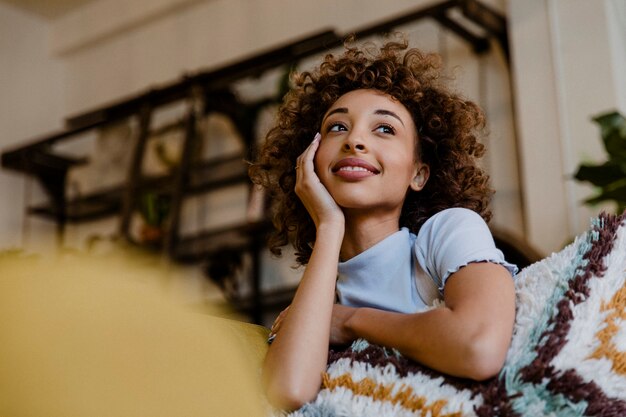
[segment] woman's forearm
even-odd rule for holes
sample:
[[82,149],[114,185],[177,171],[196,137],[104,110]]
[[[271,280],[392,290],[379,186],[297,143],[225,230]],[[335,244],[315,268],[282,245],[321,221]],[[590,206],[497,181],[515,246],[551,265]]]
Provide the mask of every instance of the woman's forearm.
[[373,343],[395,348],[405,355],[427,366],[450,375],[481,380],[497,375],[502,366],[510,343],[515,313],[515,298],[513,282],[509,274],[503,271],[501,266],[487,264],[477,264],[466,267],[447,287],[446,307],[438,308],[415,314],[403,314],[367,308],[358,309],[345,324],[351,334],[356,337],[362,337]]
[[[489,355],[482,350],[491,343],[481,343],[488,338],[488,334],[480,329],[455,316],[454,312],[447,308],[443,307],[421,313],[411,314],[396,313],[368,308],[360,308],[347,324],[354,335],[376,344],[396,348],[404,355],[431,368],[447,374],[481,380],[489,377],[499,369],[500,355]],[[481,360],[488,355],[494,362]]]
[[319,389],[327,361],[330,323],[335,294],[335,286],[340,245],[343,237],[343,227],[322,227],[318,229],[316,244],[288,312],[267,354],[263,369],[263,378],[268,396],[271,402],[282,408],[293,409],[314,398]]

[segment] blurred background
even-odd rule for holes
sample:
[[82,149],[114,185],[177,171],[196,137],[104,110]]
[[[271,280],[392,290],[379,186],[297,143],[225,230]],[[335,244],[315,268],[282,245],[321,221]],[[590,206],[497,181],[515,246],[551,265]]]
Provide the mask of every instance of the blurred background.
[[248,183],[247,164],[272,122],[274,111],[287,87],[289,71],[310,69],[326,52],[340,51],[343,37],[356,33],[359,41],[382,40],[387,32],[405,32],[412,46],[441,53],[452,86],[484,108],[488,122],[486,167],[496,190],[491,227],[500,247],[521,266],[557,251],[588,227],[589,218],[602,209],[617,210],[614,200],[592,205],[583,202],[595,194],[591,184],[573,179],[581,164],[602,164],[608,157],[595,116],[613,112],[626,113],[626,2],[619,0],[399,0],[382,2],[375,0],[4,0],[0,2],[0,185],[0,250],[33,253],[98,253],[136,247],[157,254],[163,262],[186,268],[185,279],[177,281],[191,303],[219,302],[233,306],[243,320],[267,324],[287,304],[300,275],[289,250],[277,261],[264,248],[269,227],[266,197]]

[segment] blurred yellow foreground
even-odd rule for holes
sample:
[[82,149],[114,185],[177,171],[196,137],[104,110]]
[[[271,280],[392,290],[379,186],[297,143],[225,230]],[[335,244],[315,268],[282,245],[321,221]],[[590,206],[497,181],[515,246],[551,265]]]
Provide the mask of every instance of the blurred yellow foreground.
[[265,329],[217,318],[185,309],[181,302],[166,292],[158,268],[141,266],[141,262],[105,259],[68,259],[54,261],[0,256],[0,416],[9,417],[162,416],[259,416],[265,414],[259,386],[259,363],[265,352]]

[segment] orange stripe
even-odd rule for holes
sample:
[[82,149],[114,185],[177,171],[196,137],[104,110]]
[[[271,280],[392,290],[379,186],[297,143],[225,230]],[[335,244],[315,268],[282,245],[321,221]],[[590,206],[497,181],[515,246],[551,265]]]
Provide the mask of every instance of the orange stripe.
[[338,387],[343,387],[351,390],[354,394],[366,396],[378,401],[387,401],[393,404],[399,404],[403,407],[415,412],[419,411],[421,416],[444,417],[462,417],[462,413],[458,412],[447,414],[442,414],[443,407],[447,404],[446,400],[437,400],[428,405],[428,398],[416,395],[411,387],[403,384],[395,394],[391,394],[396,384],[385,385],[377,382],[370,378],[364,378],[357,382],[353,381],[351,375],[345,374],[335,378],[331,378],[328,373],[323,373],[323,387],[332,390]]
[[613,371],[621,375],[626,375],[626,352],[618,350],[613,340],[620,328],[617,324],[621,321],[623,327],[626,322],[626,284],[617,291],[609,302],[602,305],[601,312],[612,311],[605,319],[606,326],[595,334],[601,345],[591,354],[590,358],[600,359],[604,357],[611,361]]

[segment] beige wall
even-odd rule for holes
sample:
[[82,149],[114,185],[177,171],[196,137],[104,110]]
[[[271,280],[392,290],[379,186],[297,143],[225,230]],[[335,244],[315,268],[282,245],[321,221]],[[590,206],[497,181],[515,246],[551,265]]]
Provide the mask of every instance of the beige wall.
[[525,191],[524,208],[527,220],[527,235],[530,241],[546,253],[557,250],[568,240],[588,227],[590,218],[602,208],[581,207],[581,201],[592,194],[592,188],[570,180],[581,162],[604,162],[605,156],[598,129],[591,121],[592,116],[616,109],[625,114],[626,76],[624,54],[626,50],[626,21],[623,2],[607,0],[536,0],[516,1],[510,0],[508,4],[516,97],[522,167],[522,183]]
[[[186,0],[100,0],[89,4],[50,23],[47,31],[48,53],[63,63],[62,106],[64,115],[75,114],[159,84],[177,79],[183,74],[224,64],[316,31],[332,28],[341,33],[433,3],[429,1],[364,2],[357,0],[339,2],[328,0],[315,2],[223,0],[200,1]],[[431,21],[425,20],[416,25],[408,25],[402,29],[408,32],[413,44],[427,50],[440,50],[446,58],[449,71],[456,76],[456,88],[485,107],[489,117],[491,134],[487,141],[492,152],[485,162],[494,177],[494,183],[498,191],[494,204],[496,213],[495,224],[519,236],[523,234],[511,110],[506,65],[498,48],[478,61],[466,45]],[[68,235],[71,240],[83,240],[93,225],[97,229],[115,227],[109,222],[71,228]],[[492,6],[503,11],[503,1],[491,1]]]
[[[25,139],[34,137],[62,127],[64,112],[64,100],[63,63],[51,54],[48,46],[49,22],[0,2],[0,153],[22,143]],[[0,171],[0,248],[21,247],[27,244],[22,232],[32,226],[42,231],[42,239],[29,242],[38,247],[48,247],[51,242],[44,236],[50,236],[51,225],[47,222],[34,224],[24,224],[24,200],[40,193],[37,185],[25,180],[24,176],[4,170]]]
[[[508,76],[504,59],[498,49],[477,61],[464,44],[428,20],[406,28],[414,45],[431,50],[441,49],[450,70],[456,75],[456,87],[485,107],[490,123],[489,154],[485,162],[496,188],[494,224],[517,236],[524,236],[545,253],[559,248],[567,239],[585,228],[592,211],[580,208],[578,201],[590,190],[566,180],[581,158],[602,159],[597,130],[589,121],[590,115],[626,104],[625,79],[624,5],[618,0],[542,0],[514,1],[494,0],[487,3],[508,15],[520,138],[516,146]],[[434,2],[403,0],[389,2],[355,0],[304,2],[281,0],[98,0],[53,21],[43,21],[0,5],[0,34],[21,35],[19,44],[30,42],[26,47],[0,41],[0,68],[5,70],[5,57],[11,57],[11,83],[1,79],[1,103],[24,102],[27,109],[45,109],[34,117],[22,106],[7,122],[6,112],[2,112],[0,147],[60,127],[63,118],[176,79],[185,73],[217,66],[322,29],[333,28],[340,33]],[[40,226],[29,227],[36,238],[25,239],[21,234],[23,204],[15,199],[4,204],[0,220],[0,230],[5,231],[0,244],[19,244],[39,239]],[[0,186],[22,196],[22,177],[0,172]],[[84,225],[70,233],[70,240],[83,240],[90,226]],[[520,152],[522,177],[518,179],[517,148]],[[105,222],[95,228],[114,228],[113,222]],[[39,88],[16,88],[20,83]],[[580,27],[595,27],[595,31],[583,31]],[[520,199],[520,180],[525,196]],[[41,223],[31,219],[26,225]],[[527,221],[523,225],[522,207]]]

